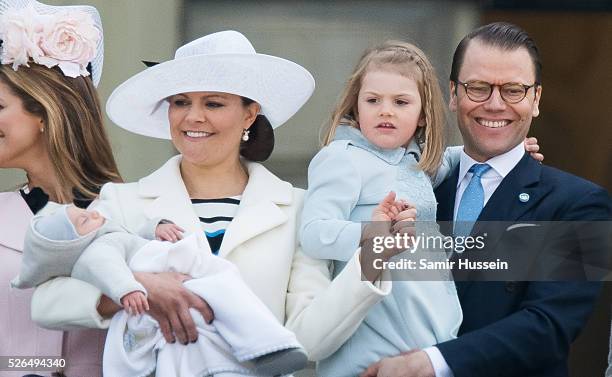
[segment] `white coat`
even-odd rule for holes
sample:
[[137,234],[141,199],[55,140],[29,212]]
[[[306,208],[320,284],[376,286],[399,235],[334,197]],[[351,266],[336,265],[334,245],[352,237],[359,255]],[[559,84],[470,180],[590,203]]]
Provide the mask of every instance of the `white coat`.
[[[370,308],[391,291],[390,281],[378,282],[374,285],[361,279],[358,252],[348,263],[345,269],[331,282],[331,262],[309,258],[299,250],[297,233],[304,192],[279,179],[259,163],[243,162],[248,170],[249,180],[243,193],[239,209],[226,231],[219,255],[235,263],[247,284],[281,322],[294,332],[307,351],[311,360],[316,361],[328,356],[340,347],[352,334],[364,318]],[[155,172],[135,183],[125,184],[109,183],[103,187],[97,209],[106,217],[112,218],[134,232],[148,219],[163,217],[186,229],[185,235],[196,233],[204,237],[180,173],[181,155],[172,158]],[[94,307],[83,307],[74,299],[81,296],[81,289],[69,279],[45,283],[38,288],[34,297],[32,311],[41,323],[54,327],[88,323],[93,327],[108,324],[101,320]],[[55,307],[60,302],[66,302],[66,296],[71,296],[74,309],[70,312],[67,306],[60,310]]]

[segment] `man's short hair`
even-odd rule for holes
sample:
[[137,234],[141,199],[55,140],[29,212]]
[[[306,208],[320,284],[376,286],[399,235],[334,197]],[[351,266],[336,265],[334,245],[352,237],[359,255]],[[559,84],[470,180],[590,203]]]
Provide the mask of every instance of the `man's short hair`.
[[534,66],[536,84],[541,84],[541,75],[542,65],[538,49],[533,39],[527,33],[527,32],[518,26],[507,22],[495,22],[479,27],[471,32],[462,39],[454,52],[450,76],[450,81],[457,82],[460,69],[463,63],[465,52],[471,40],[475,39],[487,45],[505,50],[512,51],[524,47],[528,52]]

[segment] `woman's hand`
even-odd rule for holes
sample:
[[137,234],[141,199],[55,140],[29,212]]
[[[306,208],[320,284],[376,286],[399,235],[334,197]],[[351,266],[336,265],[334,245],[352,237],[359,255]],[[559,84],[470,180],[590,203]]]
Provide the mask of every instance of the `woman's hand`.
[[183,286],[184,281],[191,279],[189,275],[174,272],[148,273],[134,273],[135,278],[144,286],[148,293],[148,298],[150,309],[149,314],[158,321],[162,333],[167,342],[172,343],[178,338],[179,342],[185,345],[189,342],[196,342],[198,335],[197,329],[188,308],[194,308],[202,314],[207,323],[211,323],[214,318],[213,311],[206,302]]
[[524,140],[524,144],[526,152],[530,153],[530,156],[534,159],[539,162],[542,162],[544,159],[544,155],[540,153],[538,153],[539,151],[539,146],[535,137],[529,137]]

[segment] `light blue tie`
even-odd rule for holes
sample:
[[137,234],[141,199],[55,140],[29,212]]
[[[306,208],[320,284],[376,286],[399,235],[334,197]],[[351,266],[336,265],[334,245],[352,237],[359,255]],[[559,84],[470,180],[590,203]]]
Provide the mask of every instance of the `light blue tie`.
[[491,168],[488,164],[474,164],[469,170],[473,175],[461,198],[456,217],[454,231],[455,236],[466,236],[470,235],[473,226],[484,206],[484,192],[481,180],[482,175]]

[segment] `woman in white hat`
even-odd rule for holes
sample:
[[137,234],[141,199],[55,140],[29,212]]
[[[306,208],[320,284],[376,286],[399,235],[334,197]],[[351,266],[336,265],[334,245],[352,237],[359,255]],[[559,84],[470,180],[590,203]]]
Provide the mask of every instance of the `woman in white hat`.
[[[102,114],[95,87],[99,81],[102,69],[103,51],[102,27],[97,10],[89,6],[49,6],[33,0],[0,0],[0,168],[22,169],[27,175],[27,184],[15,191],[0,193],[0,356],[62,356],[66,361],[64,372],[67,376],[101,376],[102,350],[105,332],[95,330],[53,331],[39,328],[30,320],[30,301],[33,290],[10,289],[9,283],[19,272],[22,260],[23,242],[26,230],[33,215],[52,211],[60,203],[74,203],[84,207],[95,198],[104,183],[121,181],[103,125]],[[5,369],[0,372],[2,376],[22,376],[26,371],[9,371]],[[88,286],[78,281],[73,281],[86,293]],[[58,362],[54,369],[60,370],[62,365]]]
[[[362,282],[358,254],[332,283],[329,262],[308,258],[298,248],[297,223],[302,205],[303,191],[278,178],[256,161],[264,161],[272,151],[274,143],[273,129],[283,124],[307,101],[314,89],[314,80],[306,69],[288,60],[258,53],[243,35],[234,31],[225,31],[205,36],[179,48],[174,59],[151,67],[129,79],[115,90],[107,104],[108,115],[119,126],[145,136],[169,139],[180,153],[150,175],[134,183],[105,185],[101,192],[100,212],[134,231],[148,218],[163,217],[185,229],[185,234],[194,233],[207,240],[212,252],[233,262],[249,286],[279,320],[295,333],[313,361],[328,356],[344,342],[357,327],[371,306],[378,302],[390,289],[388,282]],[[183,276],[138,274],[137,278],[146,286],[152,303],[151,314],[158,320],[167,340],[193,341],[197,336],[188,308],[195,307],[210,318],[205,305],[182,287]],[[65,296],[78,297],[88,293],[75,290],[70,292],[59,282],[39,287],[33,305],[33,315],[44,317],[47,323],[73,324],[87,319],[78,314],[93,311],[92,304],[59,311],[56,304]],[[103,297],[99,309],[106,312],[108,300]]]

